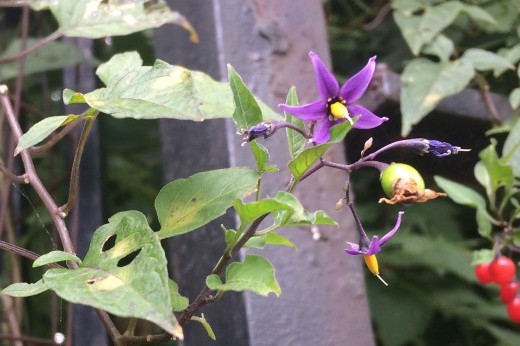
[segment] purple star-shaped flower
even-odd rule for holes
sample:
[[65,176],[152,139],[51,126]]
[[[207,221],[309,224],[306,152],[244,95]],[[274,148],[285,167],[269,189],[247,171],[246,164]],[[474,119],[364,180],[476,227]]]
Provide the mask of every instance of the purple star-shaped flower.
[[332,74],[325,66],[321,60],[314,52],[310,52],[309,55],[313,64],[316,78],[317,88],[321,98],[318,100],[308,104],[300,106],[291,106],[284,104],[278,105],[281,109],[304,121],[316,121],[313,136],[313,141],[319,144],[327,142],[330,137],[330,128],[339,123],[346,121],[352,122],[352,118],[359,116],[359,118],[353,127],[360,129],[370,129],[378,126],[389,118],[380,118],[359,104],[355,104],[365,92],[373,76],[376,64],[376,56],[370,58],[366,66],[348,80],[340,87],[338,82]]
[[360,240],[359,244],[355,243],[347,242],[351,249],[345,249],[345,253],[352,255],[366,255],[364,256],[374,255],[380,252],[382,246],[396,233],[400,226],[401,222],[402,214],[405,212],[401,211],[398,213],[398,217],[395,226],[379,240],[378,236],[373,236],[371,241],[368,237],[365,232],[360,225],[355,214],[354,215],[356,222],[358,226],[360,233]]

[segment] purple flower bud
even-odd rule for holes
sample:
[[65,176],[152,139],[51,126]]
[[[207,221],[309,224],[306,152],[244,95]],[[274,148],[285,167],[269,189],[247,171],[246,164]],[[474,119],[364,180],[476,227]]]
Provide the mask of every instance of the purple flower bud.
[[253,140],[262,136],[265,138],[272,133],[272,126],[271,122],[261,122],[242,132],[243,139],[243,143],[249,142]]
[[460,151],[469,151],[469,149],[462,149],[458,146],[454,146],[448,143],[435,140],[427,140],[428,148],[427,152],[437,157],[443,157],[458,153]]

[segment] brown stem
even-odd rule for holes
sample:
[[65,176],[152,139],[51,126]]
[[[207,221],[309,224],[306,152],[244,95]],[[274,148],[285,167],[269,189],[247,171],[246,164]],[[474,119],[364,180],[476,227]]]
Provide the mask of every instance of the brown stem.
[[34,45],[24,50],[13,56],[2,58],[0,58],[0,64],[7,63],[14,61],[26,56],[31,53],[37,50],[55,40],[59,38],[63,35],[59,30],[56,30],[55,32],[44,38]]
[[[0,249],[2,249],[29,259],[33,261],[40,257],[40,255],[36,253],[26,249],[10,243],[0,240]],[[64,268],[64,267],[56,263],[51,263],[47,265],[53,268]]]
[[25,174],[18,176],[13,173],[6,167],[1,163],[0,164],[0,172],[4,174],[8,179],[15,183],[22,184],[27,184],[29,183],[28,179]]
[[[41,181],[35,169],[31,156],[27,150],[23,150],[20,154],[23,162],[29,183],[34,189],[49,212],[52,221],[57,230],[64,250],[72,254],[75,254],[74,248],[69,235],[67,227],[57,206],[53,199]],[[4,85],[0,85],[0,102],[4,111],[12,132],[16,141],[23,135],[19,124],[16,119],[11,103],[8,96],[8,88]],[[72,268],[76,269],[78,265],[74,262],[70,262]]]
[[30,5],[31,1],[32,0],[0,0],[0,7],[22,7]]
[[78,145],[75,155],[71,171],[70,179],[69,196],[67,201],[65,205],[61,206],[59,209],[60,212],[66,214],[72,209],[75,204],[79,185],[79,172],[80,164],[85,145],[88,138],[88,136],[97,116],[93,116],[88,118],[81,134]]
[[474,79],[477,84],[481,90],[485,104],[487,108],[491,115],[491,119],[493,123],[497,124],[501,124],[502,122],[501,120],[495,104],[491,96],[489,85],[483,75],[477,72],[476,71]]
[[56,345],[54,341],[52,340],[35,337],[25,336],[0,335],[0,340],[4,340],[19,341],[23,343],[24,342],[28,344],[45,345]]
[[6,317],[7,323],[9,329],[9,333],[15,338],[17,338],[13,340],[13,346],[23,346],[23,342],[19,339],[21,336],[20,327],[15,313],[14,304],[14,300],[12,297],[4,295],[0,295],[3,307],[4,313]]
[[49,139],[43,144],[39,146],[35,146],[28,149],[32,153],[43,153],[51,148],[60,140],[65,136],[83,120],[82,118],[77,118],[69,123],[58,132],[49,137]]

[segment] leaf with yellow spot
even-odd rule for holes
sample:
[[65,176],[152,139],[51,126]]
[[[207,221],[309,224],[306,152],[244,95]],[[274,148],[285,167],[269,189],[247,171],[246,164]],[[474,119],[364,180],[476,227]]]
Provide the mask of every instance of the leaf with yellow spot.
[[223,215],[236,199],[244,197],[256,191],[257,183],[259,177],[258,173],[246,167],[232,168],[209,171],[195,174],[188,178],[175,180],[162,188],[154,202],[161,228],[157,235],[162,239],[192,231]]
[[[232,117],[235,107],[233,99],[233,94],[228,83],[216,81],[206,74],[198,71],[192,71],[180,66],[173,65],[161,60],[156,60],[153,66],[141,66],[141,60],[136,53],[123,53],[113,57],[98,68],[97,72],[106,84],[106,88],[101,88],[82,95],[85,101],[90,107],[117,118],[154,119],[159,118],[170,118],[187,120],[202,121],[206,119],[225,118]],[[273,119],[277,117],[276,113],[260,101],[256,100],[265,119]]]
[[182,329],[173,314],[171,304],[171,295],[167,270],[167,261],[158,237],[150,228],[144,215],[136,211],[127,211],[115,215],[109,219],[109,223],[102,226],[94,233],[88,252],[78,269],[50,269],[43,275],[43,283],[67,301],[99,308],[117,316],[141,318],[154,323],[178,338],[183,338]]

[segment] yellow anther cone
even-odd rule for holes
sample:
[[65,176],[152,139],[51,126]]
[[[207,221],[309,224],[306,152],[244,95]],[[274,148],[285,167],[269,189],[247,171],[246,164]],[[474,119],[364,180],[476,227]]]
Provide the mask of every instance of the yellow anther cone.
[[332,115],[335,119],[346,119],[352,124],[353,122],[350,116],[349,117],[349,112],[347,108],[343,103],[339,102],[335,102],[330,105],[330,111]]
[[376,276],[387,286],[389,285],[383,280],[379,274],[379,270],[378,263],[376,256],[377,255],[371,254],[373,255],[364,255],[364,260],[369,270]]

